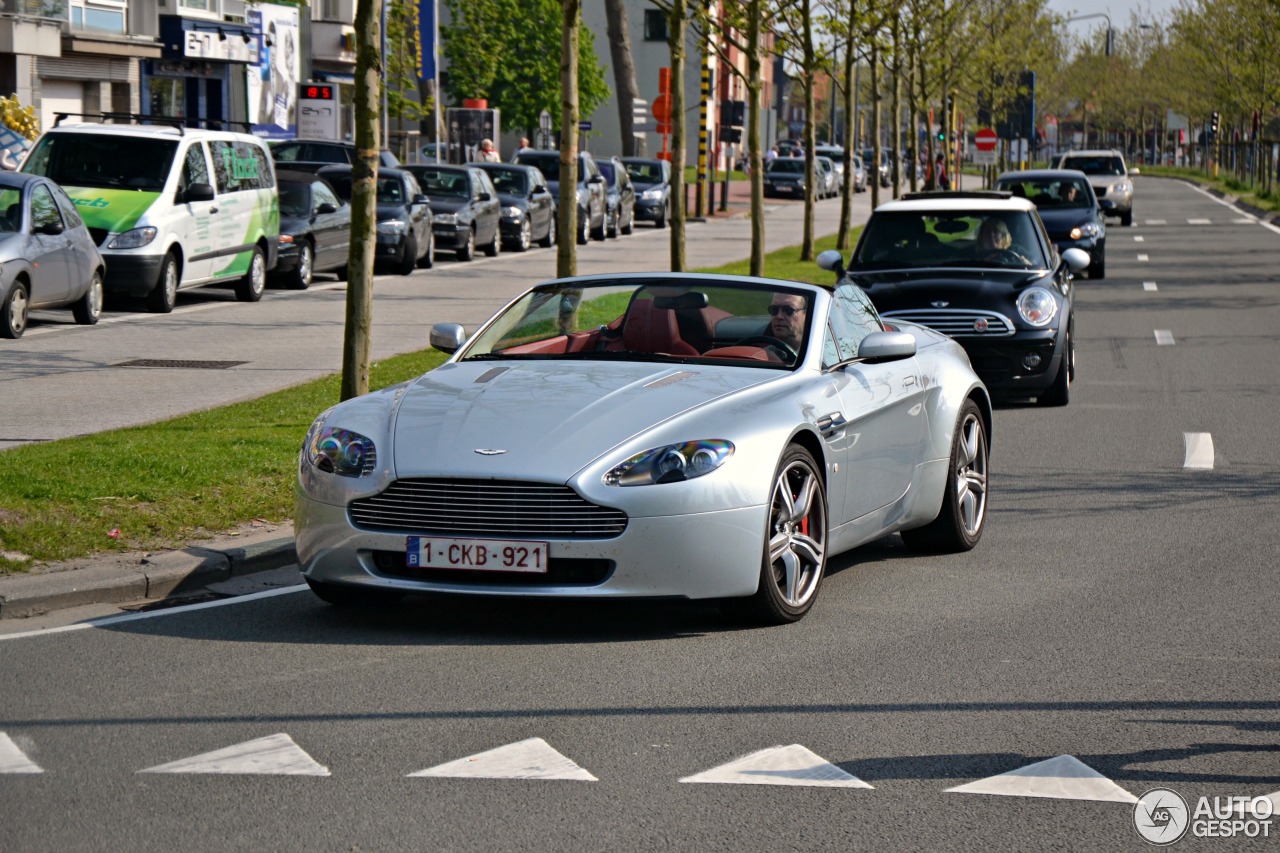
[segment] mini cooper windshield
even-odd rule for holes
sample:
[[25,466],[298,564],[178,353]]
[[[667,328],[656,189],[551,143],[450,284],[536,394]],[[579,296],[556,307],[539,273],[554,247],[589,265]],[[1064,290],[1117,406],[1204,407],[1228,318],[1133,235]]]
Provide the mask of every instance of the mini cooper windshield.
[[550,283],[531,290],[501,313],[468,344],[460,360],[535,358],[623,360],[712,360],[760,368],[787,369],[801,362],[808,343],[811,309],[809,294],[762,283],[748,286],[701,281],[688,284],[642,280],[585,284]]
[[911,211],[880,212],[873,216],[859,245],[852,265],[858,268],[965,267],[1023,269],[1045,269],[1049,266],[1031,216],[1023,211]]

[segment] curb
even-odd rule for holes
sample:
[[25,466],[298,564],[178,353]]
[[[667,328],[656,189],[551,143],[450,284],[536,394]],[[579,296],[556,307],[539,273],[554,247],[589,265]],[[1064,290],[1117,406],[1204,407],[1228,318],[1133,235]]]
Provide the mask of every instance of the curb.
[[285,537],[226,545],[192,546],[179,550],[144,555],[136,563],[118,562],[99,564],[71,570],[12,576],[0,578],[0,619],[24,618],[67,608],[92,604],[110,604],[147,599],[155,600],[191,592],[231,578],[275,569],[297,563],[293,537]]

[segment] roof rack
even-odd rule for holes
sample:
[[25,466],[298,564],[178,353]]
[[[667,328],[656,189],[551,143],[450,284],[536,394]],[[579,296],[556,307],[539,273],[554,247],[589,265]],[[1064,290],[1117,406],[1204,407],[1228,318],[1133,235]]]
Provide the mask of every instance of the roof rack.
[[55,112],[54,128],[59,126],[63,120],[69,117],[77,117],[99,119],[105,122],[124,124],[134,123],[141,124],[147,123],[176,128],[181,136],[186,128],[200,128],[220,130],[229,125],[242,127],[246,133],[252,131],[250,122],[228,120],[213,118],[193,118],[175,117],[123,112],[78,113],[70,112]]
[[929,191],[905,193],[901,196],[901,200],[933,200],[945,198],[966,199],[1006,200],[1014,196],[1012,192],[991,190],[969,190],[947,191]]

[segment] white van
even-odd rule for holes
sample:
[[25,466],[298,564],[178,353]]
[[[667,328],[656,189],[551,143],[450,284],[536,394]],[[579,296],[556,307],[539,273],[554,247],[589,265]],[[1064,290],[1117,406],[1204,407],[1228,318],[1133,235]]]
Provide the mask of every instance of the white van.
[[240,301],[258,301],[265,287],[267,272],[275,266],[279,229],[279,208],[273,161],[262,140],[248,134],[173,126],[87,123],[68,124],[58,121],[37,140],[20,171],[51,177],[70,195],[106,261],[105,293],[145,298],[149,309],[163,314],[173,310],[178,290],[211,284],[232,284]]

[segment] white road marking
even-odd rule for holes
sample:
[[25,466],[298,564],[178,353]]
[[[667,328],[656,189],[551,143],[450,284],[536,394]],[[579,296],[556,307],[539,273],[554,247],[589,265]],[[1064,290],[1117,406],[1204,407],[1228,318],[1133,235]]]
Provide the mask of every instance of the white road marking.
[[32,761],[28,757],[13,741],[6,733],[0,731],[0,774],[39,774],[44,772],[42,768]]
[[1233,224],[1257,224],[1258,220],[1253,217],[1243,217],[1231,220]]
[[[1192,189],[1198,192],[1216,203],[1229,208],[1238,215],[1239,211],[1232,202],[1217,197],[1200,187],[1195,185],[1190,185]],[[1274,232],[1280,235],[1280,227],[1263,220],[1255,220],[1265,228]]]
[[1184,468],[1188,469],[1209,470],[1214,468],[1214,461],[1215,455],[1211,433],[1184,433]]
[[1190,225],[1208,225],[1212,224],[1211,220],[1207,218],[1188,218],[1186,222]]
[[1175,341],[1172,332],[1169,330],[1155,330],[1154,333],[1157,345],[1174,345]]
[[1002,774],[948,789],[947,792],[975,793],[1005,796],[1014,796],[1130,803],[1138,802],[1136,797],[1071,755],[1062,755]]
[[329,770],[317,762],[297,745],[288,734],[280,733],[137,772],[144,773],[223,774],[252,775],[297,775],[330,776]]
[[777,746],[762,750],[709,770],[678,780],[683,783],[709,783],[832,787],[872,789],[871,785],[828,762],[805,747],[797,744],[787,746]]
[[500,747],[413,773],[407,776],[418,777],[562,780],[597,781],[596,777],[557,751],[541,738],[532,738]]
[[1157,283],[1152,281],[1143,282],[1143,287],[1144,291],[1158,291]]
[[1134,238],[1133,238],[1135,242],[1144,242],[1145,240],[1144,236],[1139,235],[1135,235]]
[[238,604],[271,597],[308,590],[306,583],[293,586],[219,600],[138,613],[129,613],[96,620],[57,627],[10,634],[0,636],[0,641],[19,639],[110,626],[126,622],[162,617],[211,608]]
[[1137,254],[1137,262],[1149,262],[1149,255],[1145,254]]
[[1147,219],[1145,224],[1152,225],[1164,225],[1168,222],[1164,219]]

